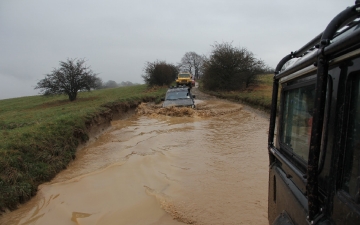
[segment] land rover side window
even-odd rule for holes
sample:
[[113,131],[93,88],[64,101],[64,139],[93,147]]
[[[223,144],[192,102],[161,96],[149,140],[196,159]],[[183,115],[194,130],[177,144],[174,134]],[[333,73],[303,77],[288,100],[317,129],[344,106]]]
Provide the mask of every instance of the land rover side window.
[[309,148],[311,130],[312,120],[313,116],[312,115],[315,93],[315,84],[305,86],[284,91],[283,104],[283,111],[281,125],[281,131],[280,138],[282,146],[285,146],[285,149],[292,152],[299,158],[305,162],[307,161]]
[[344,168],[343,185],[343,189],[358,203],[360,203],[360,198],[359,194],[360,190],[360,89],[360,74],[358,71],[356,75],[351,76],[351,84],[348,86],[351,86],[350,101],[348,116],[348,124],[346,137],[345,158]]

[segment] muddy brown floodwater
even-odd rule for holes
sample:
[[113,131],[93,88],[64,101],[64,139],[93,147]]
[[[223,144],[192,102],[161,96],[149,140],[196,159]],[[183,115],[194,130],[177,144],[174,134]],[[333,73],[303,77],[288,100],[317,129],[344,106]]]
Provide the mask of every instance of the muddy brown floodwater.
[[202,100],[196,110],[184,109],[181,113],[175,109],[162,110],[153,105],[141,105],[137,113],[125,119],[112,122],[112,127],[77,153],[77,157],[68,168],[56,176],[51,182],[41,185],[36,196],[17,210],[3,215],[0,219],[0,224],[33,225],[49,225],[53,224],[72,225],[152,224],[160,225],[195,224],[203,225],[236,224],[268,224],[267,217],[268,157],[266,145],[268,122],[267,116],[238,104],[214,99]]

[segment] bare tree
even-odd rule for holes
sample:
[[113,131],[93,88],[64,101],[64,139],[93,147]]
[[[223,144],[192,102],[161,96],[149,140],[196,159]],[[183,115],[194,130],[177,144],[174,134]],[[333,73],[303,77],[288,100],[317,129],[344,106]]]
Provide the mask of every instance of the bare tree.
[[205,56],[201,56],[194,52],[187,52],[182,58],[180,63],[179,64],[180,69],[191,73],[194,75],[195,79],[199,79],[202,74],[202,67],[204,60]]
[[220,43],[222,44],[215,43],[214,48],[208,60],[204,64],[204,71],[203,84],[205,89],[212,90],[216,89],[225,90],[235,90],[250,87],[248,86],[256,81],[256,75],[265,72],[263,71],[267,68],[263,61],[255,58],[253,53],[249,51],[245,48],[239,48],[233,47],[231,43]]
[[54,68],[52,72],[46,75],[46,77],[38,82],[35,89],[40,89],[40,93],[46,95],[65,94],[69,96],[69,100],[73,101],[76,99],[78,91],[89,91],[94,88],[96,88],[99,83],[99,79],[95,76],[97,76],[90,68],[90,67],[85,65],[85,59],[68,59],[64,62],[60,60],[60,68]]

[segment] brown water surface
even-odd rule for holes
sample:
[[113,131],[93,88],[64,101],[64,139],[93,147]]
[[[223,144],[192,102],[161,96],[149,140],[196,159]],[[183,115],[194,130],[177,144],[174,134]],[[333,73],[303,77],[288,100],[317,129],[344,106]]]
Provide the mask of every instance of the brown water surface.
[[186,224],[267,224],[267,191],[268,157],[266,145],[268,122],[266,118],[237,104],[224,101],[205,100],[195,109],[161,109],[154,105],[141,105],[136,115],[126,119],[113,122],[110,130],[79,151],[76,158],[67,169],[56,176],[51,182],[41,185],[37,195],[30,201],[11,213],[7,213],[0,218],[0,224],[33,225],[48,225],[53,224],[70,225],[83,224],[90,225],[147,224],[167,225]]

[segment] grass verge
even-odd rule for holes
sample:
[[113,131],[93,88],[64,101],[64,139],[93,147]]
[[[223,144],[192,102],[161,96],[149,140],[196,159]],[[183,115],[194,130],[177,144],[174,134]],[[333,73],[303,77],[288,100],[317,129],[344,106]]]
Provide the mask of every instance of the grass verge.
[[159,88],[149,89],[144,85],[107,89],[79,93],[77,100],[70,102],[67,96],[46,97],[42,96],[35,96],[0,100],[0,214],[6,209],[15,209],[19,203],[27,201],[36,193],[38,185],[51,179],[60,171],[67,167],[68,163],[75,158],[75,153],[79,144],[88,140],[89,127],[94,123],[98,122],[97,118],[107,117],[110,121],[113,113],[126,111],[144,101],[159,101],[168,88]]
[[239,101],[250,105],[257,108],[260,108],[270,113],[271,108],[272,88],[273,78],[273,74],[266,74],[257,76],[257,81],[256,85],[253,85],[246,89],[241,91],[210,91],[204,90],[200,88],[203,92],[217,97],[219,98],[226,99],[234,101]]

